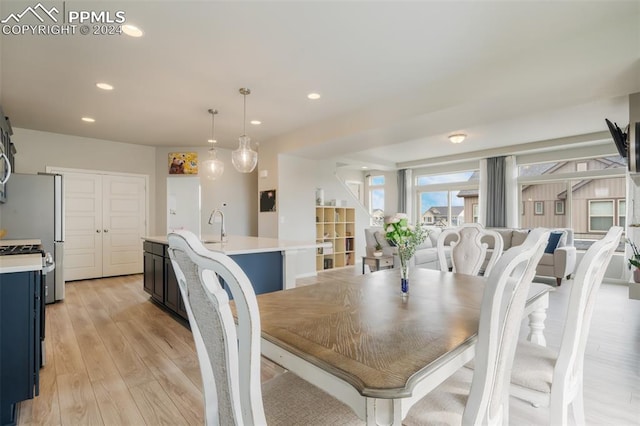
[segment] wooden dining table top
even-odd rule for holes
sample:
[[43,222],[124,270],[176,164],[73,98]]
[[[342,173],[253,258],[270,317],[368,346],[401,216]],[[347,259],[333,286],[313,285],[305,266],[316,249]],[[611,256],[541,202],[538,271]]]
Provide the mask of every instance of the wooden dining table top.
[[[361,395],[381,397],[410,395],[415,381],[434,370],[464,349],[475,343],[478,328],[481,302],[486,278],[419,268],[410,270],[410,295],[404,299],[400,294],[400,275],[397,269],[388,270],[266,294],[257,296],[261,320],[262,338],[284,349],[329,373],[351,384]],[[549,291],[550,287],[542,284],[534,284],[529,295],[529,302]]]

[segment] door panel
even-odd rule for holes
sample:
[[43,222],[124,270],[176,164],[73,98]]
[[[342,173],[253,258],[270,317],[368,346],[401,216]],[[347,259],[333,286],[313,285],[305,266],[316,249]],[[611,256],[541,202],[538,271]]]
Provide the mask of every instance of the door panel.
[[66,246],[64,264],[65,281],[93,278],[102,276],[102,259],[103,255],[102,236],[102,178],[98,175],[74,173],[64,173],[65,197],[65,242]]
[[142,259],[142,238],[145,232],[146,202],[145,179],[141,177],[104,175],[102,184],[104,201],[103,214],[103,276],[109,276],[141,273],[143,268]]
[[143,272],[142,239],[146,231],[146,179],[141,176],[123,176],[94,173],[78,173],[61,169],[54,172],[64,175],[65,197],[65,255],[64,270],[66,280],[77,280],[138,273]]

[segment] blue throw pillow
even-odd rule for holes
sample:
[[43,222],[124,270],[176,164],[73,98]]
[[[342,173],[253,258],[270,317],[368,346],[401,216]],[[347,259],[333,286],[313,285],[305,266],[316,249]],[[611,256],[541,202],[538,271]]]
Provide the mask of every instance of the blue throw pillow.
[[548,253],[550,254],[554,253],[555,249],[556,249],[563,234],[563,232],[551,232],[548,241],[547,245],[544,251],[544,253]]

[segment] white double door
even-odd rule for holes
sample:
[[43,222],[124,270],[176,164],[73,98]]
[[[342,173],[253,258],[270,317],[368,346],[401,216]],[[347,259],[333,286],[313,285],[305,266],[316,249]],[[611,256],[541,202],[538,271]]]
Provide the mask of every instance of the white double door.
[[142,176],[118,175],[55,171],[64,175],[65,227],[65,240],[64,273],[67,281],[139,273],[143,271],[142,254],[142,238],[146,233],[146,178]]

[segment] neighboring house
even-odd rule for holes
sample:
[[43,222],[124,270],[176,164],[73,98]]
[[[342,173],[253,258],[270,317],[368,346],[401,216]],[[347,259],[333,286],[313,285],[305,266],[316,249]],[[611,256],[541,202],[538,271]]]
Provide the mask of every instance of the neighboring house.
[[[522,186],[520,226],[525,228],[536,227],[565,227],[571,225],[577,238],[586,239],[598,239],[613,225],[625,226],[626,194],[626,183],[624,178],[608,178],[606,179],[579,179],[571,180],[571,221],[567,216],[567,181],[553,181]],[[594,159],[541,164],[520,167],[520,176],[540,176],[543,181],[545,176],[620,167],[627,167],[622,157],[605,157]],[[465,222],[477,221],[478,190],[466,190],[458,192],[458,197],[464,198]]]
[[452,223],[448,224],[448,206],[433,206],[423,213],[422,218],[422,222],[431,225],[444,227],[449,226],[457,226],[462,225],[465,221],[464,210],[464,206],[451,206],[451,211]]

